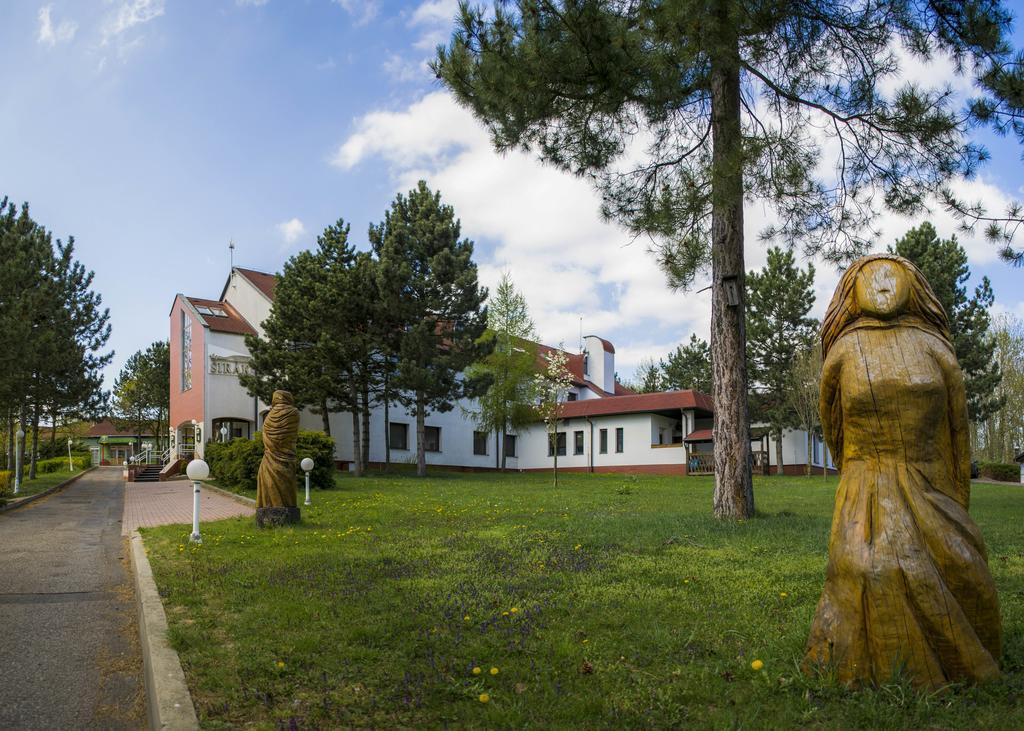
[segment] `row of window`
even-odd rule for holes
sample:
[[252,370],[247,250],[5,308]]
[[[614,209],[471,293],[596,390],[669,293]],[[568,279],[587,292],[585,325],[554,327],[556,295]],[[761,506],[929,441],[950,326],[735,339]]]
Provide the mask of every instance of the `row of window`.
[[[554,456],[557,450],[558,456],[566,456],[567,438],[566,432],[557,432],[554,440],[549,441],[548,450],[548,457]],[[575,430],[574,435],[574,455],[584,455],[584,430]],[[608,429],[602,428],[599,432],[599,454],[608,454]],[[621,454],[624,450],[624,428],[620,427],[615,429],[615,452]]]
[[[410,425],[402,422],[389,422],[389,445],[391,450],[408,450]],[[441,427],[433,426],[424,426],[424,451],[429,452],[442,452]],[[473,455],[488,455],[489,432],[473,431]],[[506,457],[516,457],[517,439],[516,435],[504,434],[505,453]]]

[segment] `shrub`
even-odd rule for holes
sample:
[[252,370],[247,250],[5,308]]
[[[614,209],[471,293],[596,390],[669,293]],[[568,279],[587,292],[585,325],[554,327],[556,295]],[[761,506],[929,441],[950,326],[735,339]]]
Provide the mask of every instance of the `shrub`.
[[8,470],[2,470],[0,473],[0,506],[5,505],[7,501],[11,496],[12,482],[12,472]]
[[1018,482],[1020,479],[1020,465],[1013,463],[983,462],[980,466],[980,472],[982,476],[994,480],[1010,482]]
[[[234,439],[226,443],[212,442],[206,445],[205,458],[210,467],[211,472],[223,486],[236,490],[255,490],[257,485],[257,474],[263,454],[262,436],[258,431],[253,439]],[[297,443],[296,481],[303,485],[302,474],[298,464],[305,456],[314,459],[315,466],[311,474],[311,485],[323,489],[333,486],[334,460],[334,439],[321,432],[299,431]]]
[[[37,461],[36,468],[37,475],[54,473],[67,470],[68,466],[68,458],[64,456]],[[91,466],[91,458],[87,456],[74,456],[72,459],[73,466],[76,471],[83,470]]]

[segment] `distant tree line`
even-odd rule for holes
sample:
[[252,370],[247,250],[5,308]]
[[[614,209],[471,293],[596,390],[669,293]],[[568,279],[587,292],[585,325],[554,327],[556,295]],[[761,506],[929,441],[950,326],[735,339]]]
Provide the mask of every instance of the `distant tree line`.
[[154,446],[159,451],[166,441],[170,392],[169,384],[170,378],[169,343],[165,341],[158,341],[130,356],[114,382],[111,415],[115,424],[126,431],[136,435],[136,453],[141,449],[142,436],[149,428],[155,437]]
[[73,236],[65,241],[54,239],[50,231],[32,219],[27,202],[19,208],[6,197],[0,200],[0,328],[0,417],[4,426],[7,469],[15,468],[15,433],[20,429],[27,433],[21,445],[21,463],[32,480],[40,454],[40,423],[50,423],[50,451],[54,451],[57,425],[95,416],[105,409],[106,395],[102,389],[102,369],[110,363],[114,353],[105,349],[110,336],[109,311],[102,307],[102,299],[92,288],[94,274],[75,259]]

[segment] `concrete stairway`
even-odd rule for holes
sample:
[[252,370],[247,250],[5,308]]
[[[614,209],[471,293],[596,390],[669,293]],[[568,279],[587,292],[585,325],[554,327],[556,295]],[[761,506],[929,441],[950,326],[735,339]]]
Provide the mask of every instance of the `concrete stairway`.
[[156,464],[147,464],[138,469],[135,475],[135,482],[159,482],[162,465]]

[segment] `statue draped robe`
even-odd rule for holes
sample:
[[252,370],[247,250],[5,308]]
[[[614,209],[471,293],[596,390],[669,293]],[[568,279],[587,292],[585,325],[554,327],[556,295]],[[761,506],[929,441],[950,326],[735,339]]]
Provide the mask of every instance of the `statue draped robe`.
[[981,681],[998,677],[1001,637],[999,606],[982,536],[969,514],[970,460],[967,413],[962,373],[948,344],[908,316],[889,321],[858,319],[835,341],[823,366],[820,408],[824,433],[841,472],[833,516],[826,581],[808,641],[804,667],[832,668],[842,683],[885,682],[902,668],[918,686],[937,687],[953,681]]
[[289,393],[277,390],[273,396],[273,405],[264,422],[262,433],[264,452],[257,476],[257,508],[276,507],[296,507],[296,476],[295,469],[299,414]]

